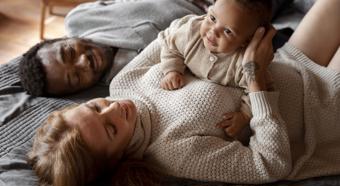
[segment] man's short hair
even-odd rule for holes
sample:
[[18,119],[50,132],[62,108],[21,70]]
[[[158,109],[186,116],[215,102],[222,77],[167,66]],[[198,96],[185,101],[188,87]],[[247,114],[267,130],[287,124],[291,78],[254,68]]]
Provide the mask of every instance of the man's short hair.
[[29,49],[23,56],[22,60],[19,65],[19,75],[22,87],[30,94],[34,96],[43,96],[47,94],[47,86],[46,73],[43,66],[42,61],[42,60],[37,54],[40,49],[49,44],[51,44],[58,41],[65,40],[68,38],[56,38],[58,39],[46,40],[45,40],[37,44]]

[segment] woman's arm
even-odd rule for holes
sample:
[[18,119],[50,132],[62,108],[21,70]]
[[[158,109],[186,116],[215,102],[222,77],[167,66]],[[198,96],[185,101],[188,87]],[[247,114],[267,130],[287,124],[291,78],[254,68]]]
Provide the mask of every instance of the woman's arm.
[[[206,159],[207,163],[204,172],[208,175],[214,171],[217,179],[212,181],[220,181],[236,183],[260,183],[276,181],[285,177],[291,171],[291,157],[289,140],[287,131],[284,122],[281,118],[278,107],[278,92],[266,92],[266,75],[267,68],[273,57],[272,39],[276,32],[273,27],[266,32],[263,27],[258,29],[248,47],[247,47],[243,63],[250,93],[249,95],[252,107],[253,116],[250,122],[250,126],[254,134],[250,140],[249,147],[244,147],[238,142],[222,142],[212,137],[206,137],[206,139],[197,139],[196,143],[207,143],[205,151],[210,153],[205,155],[212,158],[205,158],[203,154],[199,159]],[[193,155],[202,153],[193,152]],[[203,179],[209,179],[209,175],[207,177]],[[220,145],[220,148],[215,148]],[[215,173],[221,173],[220,175]]]
[[207,135],[196,135],[189,137],[185,137],[175,140],[166,141],[162,144],[157,146],[162,153],[157,154],[157,161],[161,161],[163,165],[169,165],[163,168],[167,174],[196,180],[209,181],[217,181],[231,183],[241,183],[256,184],[272,182],[285,178],[289,173],[291,169],[291,159],[290,148],[287,131],[284,123],[280,116],[277,106],[278,100],[278,93],[272,92],[262,92],[249,93],[252,104],[253,116],[250,126],[254,134],[250,140],[249,146],[244,146],[238,141],[228,141],[218,137]]

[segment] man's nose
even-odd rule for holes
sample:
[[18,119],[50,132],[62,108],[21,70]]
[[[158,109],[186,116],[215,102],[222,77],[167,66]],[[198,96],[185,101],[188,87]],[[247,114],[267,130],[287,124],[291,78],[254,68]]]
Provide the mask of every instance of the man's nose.
[[86,71],[91,69],[89,60],[86,54],[82,54],[79,58],[76,64],[76,66],[80,68],[81,70],[85,70]]

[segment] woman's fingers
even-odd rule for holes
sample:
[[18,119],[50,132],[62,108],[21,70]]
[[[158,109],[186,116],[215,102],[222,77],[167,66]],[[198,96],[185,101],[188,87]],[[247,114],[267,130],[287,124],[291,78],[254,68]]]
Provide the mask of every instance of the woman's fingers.
[[273,38],[275,35],[277,31],[276,30],[273,26],[270,26],[266,33],[266,34],[263,38],[261,42],[262,47],[263,46],[272,47],[272,42]]
[[251,41],[248,46],[248,49],[255,51],[262,39],[265,31],[265,28],[263,27],[259,27],[256,31]]
[[277,32],[277,31],[272,25],[269,27],[269,31],[268,29],[266,36],[265,34],[264,40],[269,43],[272,43],[273,38]]

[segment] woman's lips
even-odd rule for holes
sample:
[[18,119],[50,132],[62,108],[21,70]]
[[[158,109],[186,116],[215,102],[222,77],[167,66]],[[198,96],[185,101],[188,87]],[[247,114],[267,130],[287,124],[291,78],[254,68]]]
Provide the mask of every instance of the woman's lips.
[[124,110],[126,119],[129,117],[130,109],[129,105],[125,103],[121,102],[118,102],[122,110],[123,109]]

